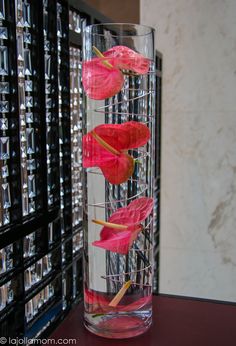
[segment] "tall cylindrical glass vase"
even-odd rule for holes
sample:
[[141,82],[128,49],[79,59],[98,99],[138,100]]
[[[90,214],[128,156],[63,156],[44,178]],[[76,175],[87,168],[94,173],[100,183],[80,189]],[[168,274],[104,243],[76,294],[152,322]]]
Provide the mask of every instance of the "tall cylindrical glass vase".
[[132,24],[99,24],[86,27],[83,37],[83,52],[82,81],[86,99],[86,115],[83,138],[83,163],[86,186],[84,186],[86,197],[84,212],[84,319],[86,328],[97,335],[110,338],[128,338],[141,334],[147,330],[152,322],[152,277],[153,255],[153,191],[155,156],[154,150],[155,134],[155,90],[154,33],[153,28]]

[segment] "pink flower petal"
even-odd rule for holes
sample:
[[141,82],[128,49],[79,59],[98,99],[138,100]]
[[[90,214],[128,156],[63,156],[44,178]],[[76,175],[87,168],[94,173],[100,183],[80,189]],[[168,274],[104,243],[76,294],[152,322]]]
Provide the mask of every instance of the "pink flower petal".
[[134,241],[136,240],[139,233],[142,229],[142,225],[140,225],[140,222],[144,221],[150,214],[153,208],[153,198],[142,197],[133,201],[126,207],[120,208],[115,212],[111,216],[108,221],[112,223],[129,226],[126,230],[116,229],[108,226],[103,227],[100,233],[100,240],[92,243],[92,245],[100,247],[110,251],[115,252],[121,254],[127,254],[131,247]]
[[110,251],[122,254],[127,254],[130,246],[131,232],[127,231],[116,232],[115,234],[112,234],[108,228],[104,230],[103,231],[103,235],[102,240],[96,241],[93,242],[92,245],[103,248]]
[[90,305],[96,305],[101,306],[105,305],[105,306],[109,304],[109,299],[106,298],[102,295],[95,292],[91,290],[86,289],[85,288],[84,293],[85,302]]
[[129,70],[137,73],[138,74],[144,74],[148,73],[150,65],[150,60],[144,57],[140,54],[125,46],[116,46],[103,53],[104,57],[109,57],[112,65],[120,69]]
[[133,200],[127,207],[129,211],[137,211],[137,209],[140,213],[140,217],[139,222],[140,222],[146,219],[150,214],[153,208],[153,198],[145,197],[140,197],[140,198]]
[[110,163],[112,165],[117,161],[117,157],[113,154],[108,151],[98,144],[98,143],[91,134],[91,133],[86,134],[88,135],[83,136],[82,144],[83,148],[83,167],[87,168],[90,167],[96,167],[96,166],[100,167],[105,166]]
[[125,225],[136,225],[145,220],[150,214],[153,208],[153,199],[151,198],[145,197],[141,197],[137,199],[136,199],[130,203],[127,207],[120,208],[115,212],[111,216],[108,221],[113,223],[117,223]]
[[150,136],[150,131],[146,125],[135,121],[131,121],[121,124],[112,125],[106,124],[95,127],[93,131],[104,141],[118,152],[117,155],[112,153],[107,149],[104,148],[94,137],[91,132],[84,136],[83,137],[83,167],[87,168],[90,167],[99,167],[108,181],[113,184],[120,184],[128,180],[129,177],[132,176],[134,169],[134,161],[132,157],[128,155],[125,151],[146,144]]
[[125,153],[121,153],[120,155],[115,157],[115,160],[110,161],[105,164],[100,165],[100,167],[102,171],[105,178],[112,184],[120,184],[128,180],[130,176],[132,176],[134,169],[134,161],[132,157]]
[[100,125],[95,128],[96,133],[105,141],[110,145],[119,151],[123,150],[123,151],[140,147],[146,144],[150,137],[150,131],[148,127],[144,124],[136,121],[130,121],[120,124],[106,124]]
[[88,97],[92,99],[101,100],[112,97],[118,93],[121,89],[123,87],[124,79],[122,72],[118,69],[114,67],[115,68],[109,68],[103,64],[102,59],[98,58],[91,59],[93,60],[83,62],[82,67],[82,81],[84,89]]

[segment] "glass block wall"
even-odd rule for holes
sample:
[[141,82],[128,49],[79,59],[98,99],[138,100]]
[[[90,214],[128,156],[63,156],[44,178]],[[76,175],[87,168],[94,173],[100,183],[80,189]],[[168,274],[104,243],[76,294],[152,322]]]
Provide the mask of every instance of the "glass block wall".
[[[82,130],[85,119],[85,104],[81,81],[82,55],[81,49],[83,28],[89,24],[110,21],[89,7],[83,1],[75,0],[11,0],[0,0],[0,336],[38,337],[48,334],[82,296],[82,218],[84,205],[83,192],[85,175],[82,170]],[[157,196],[159,196],[159,151],[157,151]],[[157,198],[156,207],[157,227],[158,229],[159,198]],[[158,259],[158,231],[156,241],[156,259]],[[159,63],[157,73],[161,82],[161,67]],[[160,105],[160,91],[157,101]],[[156,145],[160,146],[159,136]]]

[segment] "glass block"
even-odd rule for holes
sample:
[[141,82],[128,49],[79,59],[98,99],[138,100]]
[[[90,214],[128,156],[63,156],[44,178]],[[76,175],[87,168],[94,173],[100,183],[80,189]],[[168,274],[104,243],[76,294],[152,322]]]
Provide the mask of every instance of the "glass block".
[[7,178],[9,176],[9,172],[8,167],[9,166],[5,165],[1,167],[1,172],[2,178]]
[[81,21],[81,28],[83,32],[84,30],[85,29],[87,25],[87,21],[86,18],[83,18]]
[[48,198],[48,205],[52,205],[53,203],[53,195],[49,195]]
[[18,85],[18,90],[19,106],[20,110],[25,110],[25,87],[24,83],[20,82]]
[[26,290],[30,288],[31,286],[31,273],[30,269],[26,269],[24,273],[24,280],[25,288]]
[[29,123],[33,123],[34,119],[33,117],[33,113],[31,112],[27,112],[26,115],[26,122]]
[[49,260],[48,256],[46,256],[42,258],[43,273],[43,275],[46,275],[49,271]]
[[23,37],[24,43],[31,44],[31,34],[27,32],[24,32]]
[[0,19],[5,19],[5,0],[0,0]]
[[23,193],[22,196],[22,210],[23,216],[24,216],[28,215],[29,211],[28,213],[29,206],[28,201],[28,195],[27,193]]
[[33,154],[35,152],[35,148],[34,133],[34,129],[32,128],[27,128],[26,131],[27,147],[27,154]]
[[27,160],[27,168],[28,170],[32,170],[36,169],[36,163],[35,159],[31,159]]
[[9,137],[0,137],[0,160],[5,160],[9,159],[10,155],[9,148]]
[[17,38],[16,36],[17,42],[17,57],[18,61],[24,61],[24,52],[23,39],[23,35],[21,33],[17,33]]
[[5,308],[7,301],[7,289],[6,285],[4,285],[0,287],[0,311]]
[[22,4],[22,0],[15,0],[15,7],[18,11],[22,12],[23,10]]
[[44,30],[43,28],[44,37],[47,37],[48,31],[48,12],[46,11],[44,11],[43,18],[43,22]]
[[36,208],[35,210],[35,201],[33,201],[29,203],[29,213],[31,213],[35,212]]
[[26,96],[25,100],[26,98],[26,107],[32,108],[33,106],[33,97],[31,96]]
[[6,209],[10,207],[11,205],[10,192],[9,183],[5,183],[3,184],[2,185],[2,198],[3,208]]
[[37,262],[36,263],[35,267],[37,268],[35,268],[36,274],[36,280],[39,281],[42,279],[43,275],[43,270],[42,259]]
[[7,286],[8,292],[8,299],[7,297],[8,303],[9,303],[13,301],[14,297],[14,295],[11,283],[10,281],[7,285],[8,287]]
[[25,314],[27,322],[29,322],[33,317],[33,301],[31,300],[25,304]]
[[30,174],[28,177],[28,190],[29,198],[32,198],[36,196],[35,178],[35,175],[34,174]]
[[24,68],[23,64],[19,64],[18,67],[18,77],[20,78],[24,78]]
[[4,131],[8,129],[8,119],[6,118],[0,118],[0,130],[3,130]]
[[28,4],[24,3],[23,6],[23,12],[24,26],[26,27],[30,27],[31,25],[30,10],[30,4]]
[[33,90],[33,84],[32,80],[26,80],[25,83],[25,91],[30,92],[34,91]]
[[5,249],[1,249],[0,252],[0,274],[1,274],[6,271],[6,254]]
[[27,143],[22,143],[21,148],[21,158],[24,159],[27,157],[26,149],[26,145],[25,144]]
[[79,33],[81,32],[80,23],[80,17],[75,11],[73,14],[74,30],[75,32]]
[[32,71],[31,56],[31,51],[29,49],[25,49],[24,52],[24,63],[25,75],[29,75],[28,76],[32,75]]
[[44,291],[44,302],[47,302],[49,300],[50,296],[49,286],[46,286],[43,291]]
[[22,143],[26,142],[26,138],[25,131],[20,131],[20,139],[21,143]]
[[74,29],[73,24],[73,13],[70,9],[69,12],[69,29],[72,30]]
[[50,41],[46,40],[44,42],[44,49],[45,51],[49,51],[50,49]]
[[27,188],[28,176],[27,171],[27,167],[25,162],[22,162],[21,165],[21,177],[22,189],[26,189]]
[[45,79],[48,80],[50,79],[51,73],[51,56],[49,55],[45,55]]
[[59,3],[57,3],[57,14],[61,13],[62,11],[62,5]]
[[10,213],[6,210],[3,215],[3,224],[5,225],[10,223]]
[[48,260],[48,271],[52,270],[52,255],[50,252],[47,256]]
[[47,109],[52,108],[52,99],[51,98],[47,98],[46,101],[46,107]]
[[53,222],[52,222],[48,224],[48,238],[49,244],[53,243]]
[[48,112],[46,114],[46,122],[49,123],[50,123],[52,119],[51,114],[52,113]]
[[0,93],[4,94],[8,94],[9,92],[9,83],[7,82],[0,82]]
[[0,101],[0,112],[3,113],[8,113],[9,111],[9,102],[7,101]]
[[0,75],[4,76],[7,75],[8,75],[8,51],[6,46],[0,46]]
[[45,88],[45,92],[46,94],[50,94],[51,92],[51,84],[47,83],[46,82]]
[[0,39],[8,39],[8,32],[6,27],[0,27]]
[[24,24],[23,19],[21,16],[21,14],[19,11],[18,14],[16,23],[16,27],[19,28],[23,29],[24,28]]
[[62,31],[61,18],[59,17],[57,17],[57,37],[61,38],[62,36]]

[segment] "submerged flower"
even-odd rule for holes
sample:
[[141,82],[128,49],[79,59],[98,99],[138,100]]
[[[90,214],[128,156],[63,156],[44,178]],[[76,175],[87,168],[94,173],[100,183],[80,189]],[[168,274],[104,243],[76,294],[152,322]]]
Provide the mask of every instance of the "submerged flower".
[[[137,299],[131,303],[126,304],[122,303],[123,304],[120,303],[123,297],[123,294],[116,305],[110,303],[120,294],[120,293],[122,289],[130,284],[130,282],[126,282],[116,296],[111,300],[107,297],[100,293],[96,293],[95,291],[87,289],[84,290],[84,298],[85,302],[88,306],[87,307],[90,313],[99,314],[101,314],[114,311],[115,312],[123,311],[124,312],[129,312],[141,309],[142,308],[146,305],[150,303],[152,298],[151,294],[148,295],[141,298]],[[132,300],[133,300],[135,296],[133,294],[132,296]]]
[[106,124],[97,126],[90,132],[83,137],[83,168],[94,167],[99,167],[107,180],[113,184],[120,184],[128,180],[129,177],[133,174],[135,163],[133,157],[128,154],[128,150],[136,148],[146,144],[150,137],[150,131],[146,125],[135,121],[132,121],[121,124]]
[[133,201],[126,207],[120,208],[110,216],[107,223],[99,220],[93,220],[93,222],[104,225],[100,233],[100,241],[94,241],[92,245],[114,252],[121,254],[127,254],[132,245],[134,240],[136,240],[139,233],[143,228],[141,222],[145,220],[150,214],[153,208],[153,198],[142,197]]
[[150,61],[140,54],[125,46],[116,46],[103,53],[102,53],[95,47],[93,47],[95,52],[98,57],[83,62],[82,67],[82,81],[84,89],[88,97],[92,99],[101,100],[114,96],[122,89],[124,82],[124,74],[127,74],[122,70],[129,70],[139,75],[148,73]]

